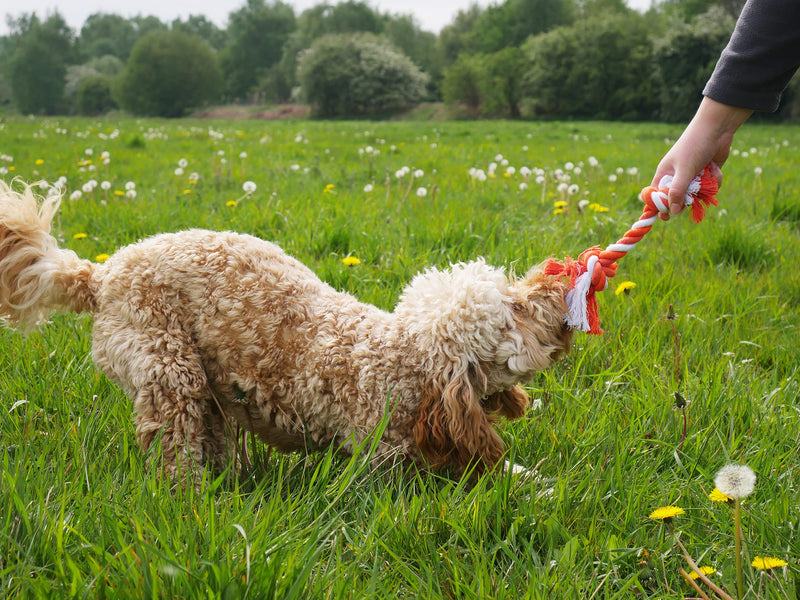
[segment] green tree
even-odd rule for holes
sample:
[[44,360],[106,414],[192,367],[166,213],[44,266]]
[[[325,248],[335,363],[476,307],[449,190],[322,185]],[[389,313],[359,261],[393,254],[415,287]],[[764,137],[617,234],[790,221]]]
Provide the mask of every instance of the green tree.
[[691,119],[702,97],[702,91],[713,70],[720,53],[727,43],[735,25],[735,19],[729,15],[720,7],[715,7],[695,18],[688,24],[674,18],[664,35],[657,38],[655,43],[654,60],[660,103],[658,115],[662,120],[680,122]]
[[171,29],[177,31],[181,31],[185,33],[197,35],[207,42],[214,50],[221,50],[224,46],[227,40],[226,32],[218,27],[204,16],[200,15],[190,15],[186,20],[176,19],[172,22]]
[[443,99],[448,105],[465,105],[471,116],[478,116],[483,100],[483,82],[485,78],[484,71],[485,66],[482,55],[475,55],[463,54],[445,71],[441,86]]
[[78,40],[78,45],[82,54],[87,58],[94,58],[108,55],[112,55],[123,61],[126,61],[139,34],[134,23],[118,15],[113,14],[95,13],[88,17],[82,26]]
[[564,26],[532,38],[522,47],[530,66],[524,78],[525,96],[532,99],[536,112],[552,116],[607,119],[645,119],[653,117],[658,107],[657,97],[653,90],[652,61],[652,44],[648,35],[648,23],[642,15],[631,11],[627,14],[614,14],[601,18],[583,19],[570,26]]
[[25,16],[12,23],[14,51],[7,66],[10,85],[14,102],[19,111],[28,114],[56,114],[65,110],[64,90],[67,65],[74,59],[74,34],[60,14],[55,13],[42,23],[35,14]]
[[263,0],[248,0],[244,7],[230,14],[228,28],[229,43],[222,52],[220,58],[225,75],[226,93],[232,99],[246,99],[254,90],[260,81],[267,73],[268,69],[280,61],[283,48],[296,26],[295,14],[291,6],[278,1],[270,5]]
[[304,95],[311,104],[315,114],[322,116],[384,114],[395,112],[413,105],[423,97],[427,78],[409,58],[393,48],[385,40],[369,33],[328,35],[318,39],[300,59],[299,78]]
[[101,115],[117,107],[117,105],[112,96],[111,83],[111,78],[104,75],[91,75],[80,80],[76,95],[76,104],[77,112],[82,115]]
[[216,56],[206,42],[198,36],[174,31],[161,32],[157,31],[140,38],[135,44],[125,70],[119,77],[115,91],[115,98],[122,108],[135,114],[152,116],[175,117],[183,116],[190,109],[217,99],[222,86],[222,75]]
[[485,57],[485,76],[483,84],[484,95],[487,99],[487,110],[492,113],[502,113],[512,118],[517,118],[521,117],[520,104],[522,97],[522,80],[527,67],[527,62],[523,52],[518,47],[508,47]]

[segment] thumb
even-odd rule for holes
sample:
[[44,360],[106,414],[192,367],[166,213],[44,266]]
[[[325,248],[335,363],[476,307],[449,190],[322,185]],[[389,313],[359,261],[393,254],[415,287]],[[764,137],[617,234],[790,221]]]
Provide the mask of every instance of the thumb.
[[678,214],[685,208],[685,196],[689,185],[695,176],[695,174],[688,175],[681,170],[677,170],[670,185],[668,197],[670,214]]

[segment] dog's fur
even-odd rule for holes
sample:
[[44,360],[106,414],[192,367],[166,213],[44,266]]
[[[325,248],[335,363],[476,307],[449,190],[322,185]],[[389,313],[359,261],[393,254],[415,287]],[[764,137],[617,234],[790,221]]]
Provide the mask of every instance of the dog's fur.
[[395,311],[388,313],[331,288],[276,245],[248,235],[198,230],[159,235],[121,249],[103,264],[94,264],[58,247],[49,232],[59,199],[38,200],[29,186],[19,194],[0,181],[0,315],[9,324],[29,329],[54,310],[86,311],[94,315],[93,358],[100,369],[133,399],[138,443],[146,450],[160,435],[164,468],[171,473],[207,463],[221,470],[232,457],[234,422],[278,450],[289,451],[335,444],[347,452],[367,438],[389,410],[377,452],[433,466],[452,466],[458,473],[472,467],[479,473],[497,466],[505,449],[492,424],[497,414],[514,419],[523,416],[529,400],[520,385],[568,350],[572,331],[564,325],[566,283],[535,268],[519,281],[480,260],[418,274],[404,291]]

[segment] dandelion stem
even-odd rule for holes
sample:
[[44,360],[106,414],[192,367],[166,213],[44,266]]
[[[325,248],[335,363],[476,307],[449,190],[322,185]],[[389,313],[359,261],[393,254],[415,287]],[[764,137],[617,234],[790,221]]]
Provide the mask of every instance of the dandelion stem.
[[681,566],[678,570],[681,575],[690,586],[705,600],[712,600],[699,586]]
[[736,579],[737,577],[737,593],[739,599],[743,598],[743,580],[742,563],[741,544],[742,540],[741,521],[741,500],[737,497],[735,500],[734,515],[734,523],[735,529],[734,533],[735,549]]
[[698,573],[698,577],[707,585],[719,596],[724,600],[733,600],[733,598],[710,580],[707,576],[703,574],[700,568],[691,557],[686,549],[681,542],[677,535],[674,535],[677,545],[681,548],[685,560],[694,571]]

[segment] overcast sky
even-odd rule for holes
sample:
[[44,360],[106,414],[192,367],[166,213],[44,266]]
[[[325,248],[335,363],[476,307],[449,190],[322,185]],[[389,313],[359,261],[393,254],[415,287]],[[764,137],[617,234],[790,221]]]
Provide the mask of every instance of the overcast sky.
[[[35,0],[24,0],[12,8],[9,2],[3,2],[0,9],[0,36],[8,33],[5,15],[35,12],[42,18],[57,10],[77,32],[87,17],[94,13],[111,13],[126,17],[154,15],[168,23],[179,17],[184,18],[192,14],[203,15],[221,27],[225,26],[228,14],[244,5],[246,0],[134,0]],[[406,0],[370,0],[368,4],[379,11],[397,14],[412,14],[423,29],[438,33],[442,27],[452,22],[458,11],[463,10],[476,3],[482,6],[494,3],[489,0]],[[293,6],[297,14],[317,4],[322,0],[284,0]],[[650,0],[628,0],[629,5],[638,9],[647,9],[650,5]]]

